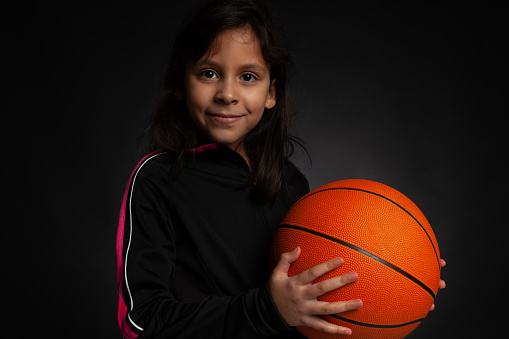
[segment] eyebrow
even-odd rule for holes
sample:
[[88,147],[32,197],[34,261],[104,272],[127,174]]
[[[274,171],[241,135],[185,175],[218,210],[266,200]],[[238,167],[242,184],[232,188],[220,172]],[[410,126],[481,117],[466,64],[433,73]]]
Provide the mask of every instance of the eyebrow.
[[[256,63],[247,63],[249,64],[245,64],[241,65],[241,68],[244,69],[254,69],[260,71],[265,72],[265,68]],[[205,59],[207,60],[199,61],[197,64],[201,66],[205,65],[209,65],[214,68],[219,68],[219,64],[212,61]]]

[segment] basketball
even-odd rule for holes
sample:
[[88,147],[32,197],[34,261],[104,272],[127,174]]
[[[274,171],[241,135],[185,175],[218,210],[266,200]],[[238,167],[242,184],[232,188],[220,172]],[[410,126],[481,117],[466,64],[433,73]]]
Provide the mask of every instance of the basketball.
[[[408,198],[398,191],[381,183],[366,180],[350,179],[331,183],[315,189],[296,202],[288,212],[275,235],[272,247],[271,259],[274,266],[282,253],[301,247],[301,255],[290,267],[289,276],[293,276],[334,257],[344,258],[344,265],[318,278],[316,282],[353,271],[357,272],[359,280],[319,297],[323,301],[340,301],[360,298],[364,302],[361,309],[321,317],[329,322],[352,329],[351,338],[403,338],[415,329],[426,317],[436,296],[440,279],[440,253],[432,228],[419,208]],[[340,336],[321,332],[308,327],[297,327],[300,332],[312,339],[332,339]]]

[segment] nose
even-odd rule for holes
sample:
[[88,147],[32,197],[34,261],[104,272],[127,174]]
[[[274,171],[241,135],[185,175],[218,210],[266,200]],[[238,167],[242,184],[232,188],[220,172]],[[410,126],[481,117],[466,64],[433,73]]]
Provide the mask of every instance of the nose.
[[225,79],[218,84],[218,88],[215,97],[215,101],[222,104],[234,104],[238,103],[238,92],[236,84],[233,79]]

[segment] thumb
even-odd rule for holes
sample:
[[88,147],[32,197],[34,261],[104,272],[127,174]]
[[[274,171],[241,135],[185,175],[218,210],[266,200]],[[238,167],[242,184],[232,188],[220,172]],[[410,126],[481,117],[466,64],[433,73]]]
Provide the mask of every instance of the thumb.
[[280,259],[277,264],[274,268],[273,272],[279,275],[279,274],[287,276],[291,264],[297,260],[301,253],[301,249],[298,245],[294,250],[289,252],[285,252],[281,255]]

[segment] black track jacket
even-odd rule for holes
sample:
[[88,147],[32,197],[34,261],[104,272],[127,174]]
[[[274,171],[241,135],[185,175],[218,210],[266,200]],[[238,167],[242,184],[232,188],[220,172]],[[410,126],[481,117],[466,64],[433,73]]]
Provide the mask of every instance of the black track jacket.
[[247,164],[239,154],[224,146],[209,144],[194,150],[181,175],[174,177],[176,157],[173,153],[155,152],[142,159],[134,171],[127,186],[121,209],[117,238],[117,277],[119,285],[118,322],[125,338],[222,338],[233,339],[270,337],[275,338],[300,338],[299,332],[287,326],[274,305],[267,283],[270,274],[269,255],[271,242],[279,223],[294,202],[309,191],[308,181],[289,161],[284,176],[293,198],[282,192],[273,203],[261,204],[254,201],[250,193],[251,188],[244,185],[251,175]]

